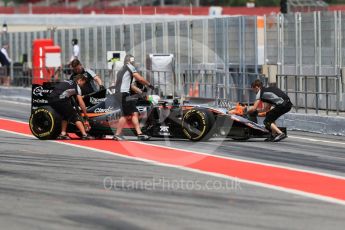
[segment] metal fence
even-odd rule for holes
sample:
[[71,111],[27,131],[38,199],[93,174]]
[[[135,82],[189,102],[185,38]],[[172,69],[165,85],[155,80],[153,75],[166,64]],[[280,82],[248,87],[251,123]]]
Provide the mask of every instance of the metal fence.
[[106,56],[106,52],[110,50],[123,50],[136,56],[137,61],[142,69],[146,69],[146,55],[150,53],[170,53],[174,54],[176,61],[176,73],[183,73],[185,70],[194,66],[197,67],[213,68],[220,66],[226,70],[231,65],[237,65],[239,69],[243,69],[244,65],[258,66],[256,55],[256,35],[257,31],[256,24],[256,17],[251,17],[237,17],[209,18],[201,20],[191,20],[153,23],[142,23],[126,25],[106,26],[100,26],[89,28],[68,29],[52,31],[20,32],[16,33],[9,33],[10,51],[10,55],[14,62],[20,62],[22,54],[28,54],[28,62],[31,63],[32,46],[32,41],[39,38],[48,38],[53,37],[56,44],[62,47],[62,57],[63,63],[67,63],[72,53],[72,48],[71,41],[74,37],[79,39],[81,60],[87,66],[97,69],[106,68],[107,64]]
[[306,113],[312,111],[318,114],[324,111],[328,116],[330,111],[335,111],[338,116],[341,107],[340,92],[342,81],[342,77],[338,75],[333,76],[321,75],[317,76],[299,75],[277,75],[278,87],[284,90],[289,96],[294,105],[295,111],[297,112],[302,109]]
[[279,70],[279,74],[315,75],[338,75],[341,68],[345,66],[345,59],[343,54],[345,50],[344,44],[345,21],[344,12],[315,12],[311,13],[301,13],[272,16],[266,16],[266,47],[266,64],[271,64],[278,65]]
[[[199,82],[199,97],[227,97],[231,99],[243,101],[252,100],[252,96],[247,91],[251,80],[261,77],[262,65],[276,65],[278,74],[316,76],[322,75],[333,76],[340,76],[340,71],[345,65],[345,46],[345,22],[344,12],[315,12],[313,13],[301,13],[281,15],[271,15],[263,17],[245,16],[196,19],[185,18],[187,20],[154,22],[108,26],[102,26],[51,31],[9,33],[10,55],[14,62],[20,62],[22,54],[28,54],[28,62],[30,67],[32,51],[32,41],[38,38],[47,38],[52,37],[57,45],[62,47],[62,61],[67,64],[72,52],[71,40],[77,37],[79,41],[81,52],[81,60],[85,66],[96,69],[104,80],[111,79],[114,74],[111,70],[107,70],[106,52],[110,50],[123,50],[136,56],[140,71],[147,72],[146,59],[148,53],[169,53],[174,54],[175,60],[176,87],[187,95],[196,93],[188,89],[194,80]],[[338,94],[340,110],[344,110],[343,93],[344,83],[340,82]],[[320,90],[324,89],[327,81],[320,81]],[[15,78],[16,70],[12,68],[11,77]],[[183,85],[183,79],[187,78],[187,85]],[[320,100],[324,97],[319,95],[315,100]],[[195,73],[197,69],[202,75]],[[314,93],[323,91],[310,91]],[[331,105],[328,109],[334,109]],[[213,86],[208,85],[211,81]]]
[[215,70],[186,70],[184,75],[183,84],[184,95],[195,97],[211,99],[227,99],[234,102],[250,103],[255,101],[255,95],[250,86],[252,82],[256,79],[261,79],[265,85],[267,83],[267,79],[263,74],[249,73],[234,72]]

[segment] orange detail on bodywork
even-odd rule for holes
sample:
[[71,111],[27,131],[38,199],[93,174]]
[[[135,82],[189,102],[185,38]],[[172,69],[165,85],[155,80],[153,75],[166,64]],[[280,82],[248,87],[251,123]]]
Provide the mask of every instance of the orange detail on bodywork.
[[247,106],[243,106],[238,103],[237,103],[235,107],[236,108],[231,109],[229,112],[230,114],[239,115],[237,116],[242,116],[244,115],[244,111],[246,107]]
[[266,112],[260,112],[258,115],[258,117],[265,117],[266,116]]
[[108,113],[87,113],[87,116],[90,117],[97,117]]

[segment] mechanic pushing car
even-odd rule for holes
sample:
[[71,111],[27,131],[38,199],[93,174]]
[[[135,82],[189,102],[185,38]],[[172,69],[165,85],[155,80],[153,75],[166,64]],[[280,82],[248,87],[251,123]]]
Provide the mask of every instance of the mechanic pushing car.
[[124,65],[121,69],[117,74],[117,78],[115,84],[116,96],[121,108],[122,114],[119,120],[116,128],[116,132],[113,139],[120,141],[125,139],[121,134],[127,120],[131,119],[137,134],[138,139],[143,141],[151,139],[148,135],[144,135],[141,130],[139,120],[139,113],[136,107],[136,100],[129,100],[130,92],[132,83],[134,79],[144,85],[147,85],[149,88],[154,89],[152,85],[138,73],[135,67],[135,59],[133,55],[127,54],[124,60]]
[[[95,72],[90,69],[88,69],[84,68],[80,61],[78,59],[74,59],[71,63],[72,71],[72,73],[69,80],[73,80],[76,75],[83,74],[86,78],[86,83],[85,85],[81,87],[82,95],[87,95],[96,91],[105,89],[105,87],[103,86],[101,78]],[[89,99],[85,96],[84,100],[87,105],[89,104]]]
[[[286,134],[281,131],[275,123],[278,118],[291,110],[292,104],[289,97],[282,91],[276,87],[263,87],[263,83],[258,79],[251,84],[252,88],[256,94],[256,100],[253,106],[250,107],[247,111],[248,114],[251,114],[261,112],[267,112],[264,121],[265,128],[271,132],[271,136],[264,141],[269,141],[278,142],[282,140],[287,137]],[[265,106],[262,110],[258,111],[258,106],[260,102],[263,102]]]
[[[72,102],[72,97],[76,96],[78,102],[81,109],[84,114],[84,118],[87,119],[87,113],[85,104],[81,95],[81,87],[86,84],[87,80],[85,76],[81,74],[75,76],[74,80],[66,80],[61,82],[57,84],[51,93],[48,97],[48,102],[53,109],[62,117],[61,134],[56,138],[62,140],[67,140],[71,139],[66,132],[69,121],[75,123],[77,127],[80,131],[82,135],[82,140],[89,140],[94,138],[90,136],[86,133],[84,125],[81,119],[77,112],[73,107]],[[89,127],[87,120],[85,126]]]

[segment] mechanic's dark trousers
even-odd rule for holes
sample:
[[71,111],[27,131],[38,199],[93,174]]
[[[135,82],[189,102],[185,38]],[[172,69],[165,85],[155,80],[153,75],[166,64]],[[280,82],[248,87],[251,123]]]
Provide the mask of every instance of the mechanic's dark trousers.
[[288,101],[286,101],[281,105],[276,106],[268,112],[267,111],[266,117],[263,123],[268,130],[271,131],[271,124],[275,122],[279,117],[290,111],[292,107],[292,104],[289,99]]

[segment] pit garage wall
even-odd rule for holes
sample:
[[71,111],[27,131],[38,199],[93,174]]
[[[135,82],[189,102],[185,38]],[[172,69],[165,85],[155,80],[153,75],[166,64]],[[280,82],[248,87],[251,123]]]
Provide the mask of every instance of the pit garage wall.
[[292,113],[288,113],[278,120],[278,124],[286,127],[290,130],[298,130],[318,133],[345,136],[345,126],[344,128],[345,121],[345,117],[337,116],[326,116],[311,114]]

